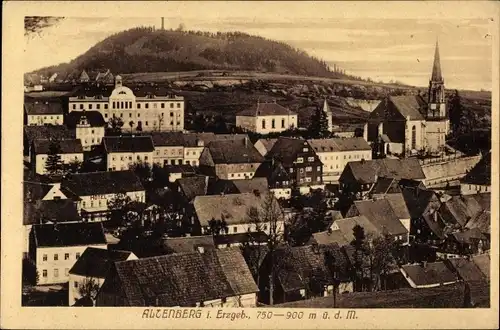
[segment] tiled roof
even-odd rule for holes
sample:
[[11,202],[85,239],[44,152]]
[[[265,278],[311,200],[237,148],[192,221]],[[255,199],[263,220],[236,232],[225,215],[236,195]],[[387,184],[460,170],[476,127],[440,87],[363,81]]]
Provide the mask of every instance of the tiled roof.
[[399,219],[410,219],[411,217],[403,196],[401,193],[395,193],[391,194],[387,194],[382,197],[387,200],[391,206],[394,212]]
[[293,112],[287,108],[280,105],[276,103],[257,103],[251,107],[242,111],[236,114],[239,116],[274,116],[279,115],[283,116],[288,115],[297,115]]
[[53,187],[52,185],[43,183],[41,182],[31,182],[33,181],[28,182],[24,181],[26,182],[23,182],[23,186],[24,200],[27,201],[34,201],[43,199]]
[[61,186],[69,190],[79,196],[84,196],[108,194],[114,194],[141,191],[145,191],[138,177],[131,171],[111,171],[109,172],[98,172],[74,174],[69,175],[63,179]]
[[491,212],[487,210],[484,210],[474,217],[469,220],[466,225],[465,228],[470,229],[476,229],[485,234],[490,234],[491,220]]
[[237,244],[242,244],[250,242],[266,243],[268,240],[268,235],[263,232],[251,232],[247,233],[241,233],[222,235],[218,235],[214,237],[214,241],[216,245]]
[[385,230],[388,234],[395,235],[408,234],[407,229],[403,226],[388,200],[384,199],[377,200],[355,201],[352,207],[356,209],[359,214],[364,216],[383,234]]
[[437,211],[432,212],[434,213],[423,214],[422,217],[431,231],[435,234],[438,238],[443,239],[445,238],[445,228],[446,226],[439,215]]
[[264,157],[255,149],[254,145],[248,140],[217,140],[209,143],[207,148],[210,154],[211,158],[215,164],[224,164],[247,163],[260,163],[264,161]]
[[290,166],[296,160],[298,152],[301,154],[303,147],[312,148],[308,142],[302,138],[298,138],[280,137],[276,142],[270,151],[267,153],[266,158],[269,159],[273,158],[282,162],[286,165]]
[[[65,139],[56,141],[56,143],[60,148],[59,154],[64,154],[83,153],[83,148],[80,139]],[[34,140],[34,154],[48,154],[52,141],[48,140]]]
[[246,180],[217,180],[210,185],[208,194],[210,195],[223,193],[226,194],[251,193],[256,192],[264,193],[268,191],[268,183],[267,178],[263,177],[256,177]]
[[438,262],[428,263],[425,265],[418,264],[412,265],[403,265],[402,268],[407,275],[417,286],[442,284],[450,282],[456,282],[458,279],[456,275],[442,262]]
[[104,147],[107,153],[135,152],[150,152],[154,151],[153,139],[149,136],[118,136],[120,137],[112,136],[108,136],[103,138]]
[[211,250],[215,249],[214,240],[212,235],[208,235],[206,236],[177,237],[168,238],[162,240],[162,244],[173,253],[192,252],[198,251],[198,248],[201,247],[205,250]]
[[431,190],[416,188],[403,188],[402,193],[407,207],[409,212],[412,219],[419,218],[424,212],[431,202],[436,210],[440,208],[440,203],[435,192]]
[[[250,207],[255,207],[261,212],[265,196],[264,194],[257,195],[253,193],[244,193],[242,194],[214,195],[206,196],[197,196],[193,201],[193,205],[197,216],[201,226],[208,226],[208,222],[213,219],[224,219],[228,225],[243,224],[249,222],[247,212]],[[280,207],[277,200],[273,197],[273,202],[276,208],[281,211]]]
[[183,146],[184,144],[184,138],[182,132],[152,132],[151,135],[153,142],[154,146]]
[[[363,215],[359,216],[351,217],[335,220],[334,224],[335,224],[339,227],[339,231],[342,235],[347,243],[350,244],[355,238],[353,232],[353,228],[357,225],[361,226],[364,230],[365,234],[370,234],[376,236],[382,236],[382,231],[376,226],[366,217],[366,216]],[[334,229],[333,232],[337,232]]]
[[76,206],[73,200],[67,199],[62,199],[58,200],[39,200],[31,202],[25,202],[23,212],[24,210],[23,224],[26,225],[44,222],[52,222],[56,223],[80,221],[80,217]]
[[474,243],[474,241],[482,240],[486,240],[486,238],[481,232],[478,228],[471,228],[473,229],[469,229],[462,231],[458,232],[454,232],[452,235],[455,239],[458,242],[462,244],[467,244],[469,245]]
[[458,223],[462,227],[466,225],[469,220],[475,217],[484,211],[484,208],[478,202],[474,195],[467,195],[465,196],[452,196],[449,200],[444,203],[440,212],[445,218],[448,221],[452,223]]
[[35,140],[44,139],[50,140],[51,139],[76,139],[76,134],[74,130],[69,130],[67,127],[60,125],[57,126],[24,126],[24,135],[28,144]]
[[[425,104],[421,96],[416,95],[410,95],[408,96],[390,96],[389,99],[392,104],[398,112],[406,118],[408,117],[412,120],[424,120],[424,116],[422,114],[420,110]],[[383,104],[383,102],[380,103]]]
[[398,184],[398,180],[392,178],[378,177],[378,178],[374,185],[370,191],[370,194],[377,195],[381,195],[401,192],[401,190]]
[[467,174],[460,182],[467,184],[486,185],[491,185],[491,152],[488,152]]
[[490,266],[491,262],[489,254],[480,254],[482,255],[477,255],[472,257],[472,260],[474,263],[488,280],[490,279]]
[[337,244],[340,246],[344,246],[349,244],[351,243],[347,239],[343,234],[341,230],[334,230],[330,231],[326,231],[314,233],[312,235],[313,240],[315,243],[324,245],[325,244]]
[[458,274],[460,278],[466,281],[477,281],[486,280],[486,278],[479,268],[475,264],[472,260],[469,260],[465,258],[451,258],[445,261],[449,265],[450,269]]
[[116,273],[122,285],[122,289],[130,306],[145,306],[156,305],[165,307],[174,306],[189,307],[201,302],[253,293],[259,291],[241,253],[238,248],[227,248],[227,249],[207,251],[203,253],[178,253],[169,255],[115,263]]
[[[375,183],[378,177],[394,178],[399,179],[413,179],[422,180],[426,178],[418,160],[416,158],[392,159],[384,158],[386,159],[367,160],[361,161],[349,162],[345,168],[349,167],[355,179],[362,184],[371,183]],[[346,171],[344,170],[340,179],[342,182],[342,177]]]
[[98,222],[89,222],[87,223],[69,223],[33,225],[32,230],[34,231],[35,239],[37,247],[51,247],[74,246],[103,245],[107,244],[103,229],[102,223]]
[[368,143],[364,138],[360,137],[355,137],[351,138],[340,138],[318,139],[308,139],[309,144],[313,147],[316,152],[341,152],[345,151],[368,150],[372,150]]
[[267,138],[265,139],[259,139],[256,143],[256,144],[260,142],[264,147],[266,151],[266,152],[270,151],[278,139],[276,138]]
[[106,123],[101,113],[97,111],[73,111],[65,116],[65,123],[68,127],[72,128],[76,128],[77,124],[79,124],[82,117],[84,117],[87,119],[88,123],[91,127],[105,127]]
[[198,147],[200,142],[203,142],[204,147],[205,146],[212,141],[217,139],[217,135],[213,133],[207,132],[205,133],[184,133],[183,136],[184,143],[184,147]]
[[104,279],[108,272],[114,261],[123,261],[128,259],[133,252],[128,251],[110,250],[103,248],[99,248],[87,247],[83,253],[73,266],[69,272],[71,274],[94,278]]
[[187,177],[181,178],[176,181],[183,193],[187,200],[190,201],[197,196],[203,196],[207,194],[207,190],[209,181],[209,176],[196,175],[198,176]]
[[31,103],[26,103],[24,104],[27,115],[61,115],[64,113],[62,104],[58,102],[29,102]]
[[275,267],[280,284],[285,292],[289,292],[306,288],[314,281],[333,284],[334,276],[327,265],[326,254],[330,252],[335,261],[335,270],[339,279],[346,279],[348,274],[348,262],[346,256],[337,244],[332,244],[328,245],[309,245],[293,247],[286,247],[275,250],[274,260],[276,261]]
[[167,173],[178,173],[191,174],[195,174],[195,170],[191,165],[187,164],[180,164],[175,165],[167,165],[163,167]]

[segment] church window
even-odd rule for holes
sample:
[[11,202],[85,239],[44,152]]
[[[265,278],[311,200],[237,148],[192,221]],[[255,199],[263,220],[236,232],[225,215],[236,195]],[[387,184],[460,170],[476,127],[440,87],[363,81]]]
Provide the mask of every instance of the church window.
[[412,127],[411,138],[411,147],[412,149],[416,149],[416,126],[414,126]]

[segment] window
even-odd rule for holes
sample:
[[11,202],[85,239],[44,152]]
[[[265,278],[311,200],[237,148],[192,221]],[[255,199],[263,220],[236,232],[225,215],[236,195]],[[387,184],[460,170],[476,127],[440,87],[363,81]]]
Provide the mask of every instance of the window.
[[311,182],[312,181],[310,177],[306,177],[305,180],[307,182]]
[[153,107],[156,108],[157,108],[157,103],[153,103]]
[[282,119],[281,122],[281,127],[284,128],[285,128],[285,119]]
[[80,254],[78,251],[75,256],[77,260],[78,258],[79,260]]
[[43,254],[43,261],[47,261],[47,254]]
[[123,118],[123,113],[120,113],[120,117]]
[[302,157],[298,157],[296,162],[299,163],[303,163],[303,158]]
[[59,277],[59,270],[58,269],[54,269],[54,277]]
[[137,109],[141,109],[141,104],[139,103],[137,103]]
[[97,104],[96,107],[99,111],[100,108],[100,104]]
[[148,126],[148,121],[145,121],[145,126]]
[[271,124],[271,125],[274,130],[275,126],[275,119],[272,119]]
[[54,261],[57,261],[58,259],[58,254],[54,254]]
[[346,155],[344,155],[344,161],[346,159]]
[[89,104],[89,110],[92,110],[93,104]]
[[290,168],[290,173],[293,173],[293,168]]
[[146,156],[143,158],[147,161],[148,160],[148,156]]
[[262,119],[262,129],[265,129],[266,127],[265,119]]
[[321,171],[321,166],[317,166],[317,171]]
[[145,103],[145,108],[148,109],[149,107],[149,103]]
[[93,130],[91,130],[91,134],[94,134],[96,132]]
[[65,255],[64,260],[68,260],[69,258],[69,253],[65,253]]
[[174,108],[174,104],[172,103],[170,103],[170,108]]
[[108,104],[104,104],[104,109],[108,109]]
[[84,110],[82,109],[84,109],[84,105],[82,104],[80,104],[80,109]]
[[46,278],[47,276],[47,270],[43,269],[45,270],[42,270],[42,276]]
[[85,207],[86,206],[86,202],[84,201],[82,201],[82,207]]
[[411,147],[412,149],[416,149],[416,126],[414,126],[412,127],[411,138]]
[[73,104],[73,107],[71,108],[76,109],[76,104]]
[[173,117],[174,116],[173,112],[170,112],[170,117]]
[[312,171],[312,167],[308,166],[310,167],[306,167],[306,172],[311,172]]
[[140,117],[140,113],[137,113],[137,117]]
[[236,233],[237,232],[237,228],[235,225],[233,228],[233,232]]
[[132,107],[132,102],[130,100],[129,105],[130,110]]
[[106,112],[104,115],[105,118],[108,118],[108,114]]
[[267,230],[267,224],[264,224],[263,226],[263,230]]
[[177,103],[177,108],[181,108],[181,104],[179,103]]
[[308,162],[314,162],[314,157],[308,157]]
[[78,283],[76,280],[74,283],[74,288],[78,288]]
[[308,148],[306,147],[304,147],[303,150],[303,152],[308,152]]
[[129,113],[129,118],[132,118],[132,113]]
[[132,159],[132,156],[129,156],[129,161],[133,160]]
[[161,103],[161,107],[162,109],[165,108],[165,104],[163,103]]
[[299,171],[300,173],[304,173],[304,169],[302,168],[300,168]]

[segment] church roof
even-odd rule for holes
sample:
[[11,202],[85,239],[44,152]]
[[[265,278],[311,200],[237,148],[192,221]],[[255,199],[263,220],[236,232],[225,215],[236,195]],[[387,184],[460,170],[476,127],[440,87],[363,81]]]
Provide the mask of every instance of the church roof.
[[436,42],[434,58],[434,61],[432,70],[431,81],[443,81],[440,62],[439,46],[437,40]]

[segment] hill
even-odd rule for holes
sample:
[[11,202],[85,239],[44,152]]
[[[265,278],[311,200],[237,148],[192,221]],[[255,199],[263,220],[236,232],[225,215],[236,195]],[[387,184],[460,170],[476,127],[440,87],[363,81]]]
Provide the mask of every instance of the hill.
[[38,70],[34,72],[48,77],[55,72],[66,74],[75,74],[84,69],[88,71],[110,69],[112,73],[128,74],[126,73],[206,70],[240,70],[294,74],[310,76],[336,78],[346,78],[342,71],[332,72],[326,62],[310,56],[306,52],[294,48],[287,44],[239,32],[216,33],[189,31],[157,30],[150,28],[135,28],[112,35],[98,43],[86,52],[70,62]]

